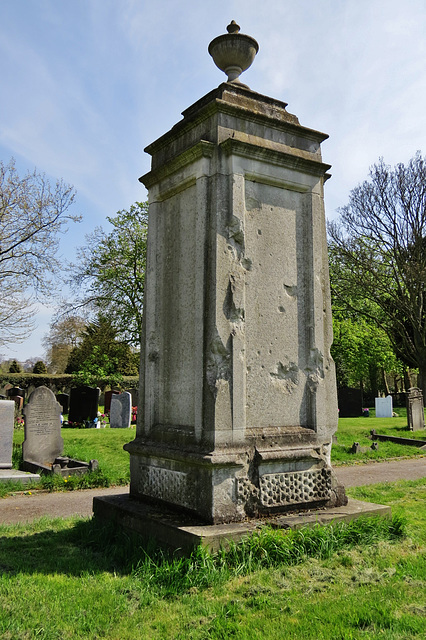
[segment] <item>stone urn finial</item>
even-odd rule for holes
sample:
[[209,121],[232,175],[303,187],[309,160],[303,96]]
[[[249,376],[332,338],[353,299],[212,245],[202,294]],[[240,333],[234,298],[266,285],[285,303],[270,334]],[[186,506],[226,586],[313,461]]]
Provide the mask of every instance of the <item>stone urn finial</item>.
[[214,61],[217,67],[226,73],[228,77],[228,82],[232,83],[236,83],[246,87],[248,85],[243,85],[239,79],[240,74],[250,67],[259,49],[259,46],[256,40],[250,36],[239,33],[240,28],[233,19],[227,27],[228,33],[217,37],[212,40],[209,45],[208,50]]

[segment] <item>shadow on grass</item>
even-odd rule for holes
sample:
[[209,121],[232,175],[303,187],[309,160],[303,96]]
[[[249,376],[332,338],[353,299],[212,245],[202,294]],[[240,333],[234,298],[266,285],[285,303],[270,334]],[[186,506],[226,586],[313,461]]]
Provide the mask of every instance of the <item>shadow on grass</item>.
[[31,525],[13,525],[0,528],[0,574],[15,575],[19,573],[31,574],[36,573],[49,574],[62,573],[70,576],[77,576],[89,573],[112,572],[123,574],[129,574],[140,559],[152,550],[153,546],[145,547],[139,537],[127,535],[113,527],[102,525],[95,519],[85,520],[67,520],[42,518]]

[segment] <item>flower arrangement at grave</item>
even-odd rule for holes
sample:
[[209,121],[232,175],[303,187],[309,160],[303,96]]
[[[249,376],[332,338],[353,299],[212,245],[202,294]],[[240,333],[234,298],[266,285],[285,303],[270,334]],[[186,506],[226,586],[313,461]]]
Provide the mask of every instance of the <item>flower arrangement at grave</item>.
[[131,421],[132,423],[136,423],[137,421],[137,406],[132,406],[132,416]]

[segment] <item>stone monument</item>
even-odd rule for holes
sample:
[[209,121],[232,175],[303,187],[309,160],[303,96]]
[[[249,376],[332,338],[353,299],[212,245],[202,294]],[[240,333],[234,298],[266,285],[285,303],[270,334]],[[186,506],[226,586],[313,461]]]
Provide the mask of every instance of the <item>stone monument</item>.
[[329,136],[301,125],[297,117],[287,112],[285,103],[257,93],[241,83],[238,75],[252,63],[259,44],[232,22],[226,34],[212,40],[208,49],[218,67],[226,72],[229,79],[183,112],[183,119],[145,150],[152,156],[151,171],[139,180],[149,189],[149,224],[141,378],[136,439],[124,447],[130,453],[131,497],[151,500],[191,512],[209,524],[242,521],[248,516],[346,504],[344,489],[338,485],[330,463],[331,441],[338,419],[335,371],[330,352],[332,328],[323,190],[330,166],[322,162],[321,143]]
[[408,425],[408,429],[412,431],[423,430],[425,427],[424,411],[423,394],[421,389],[416,387],[408,389],[406,396],[407,417]]
[[10,400],[0,400],[0,469],[12,469],[12,463],[13,439],[14,425],[15,403]]
[[25,438],[23,444],[23,454],[24,466],[32,471],[34,467],[46,467],[51,466],[56,458],[62,454],[63,448],[63,440],[61,436],[61,417],[62,407],[57,401],[53,392],[45,386],[40,386],[31,395],[29,401],[24,410],[25,422]]

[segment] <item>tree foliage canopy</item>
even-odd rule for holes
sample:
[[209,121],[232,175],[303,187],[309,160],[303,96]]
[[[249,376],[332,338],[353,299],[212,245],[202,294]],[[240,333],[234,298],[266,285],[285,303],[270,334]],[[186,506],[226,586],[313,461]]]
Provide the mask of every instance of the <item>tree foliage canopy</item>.
[[2,284],[2,295],[0,303],[0,345],[21,341],[26,338],[33,325],[31,320],[34,313],[32,294],[47,301],[51,296],[51,277],[58,271],[59,263],[57,256],[60,234],[65,232],[69,221],[79,221],[80,216],[67,212],[75,199],[75,192],[72,186],[66,184],[60,179],[53,186],[45,175],[35,170],[20,177],[13,159],[7,164],[0,162],[0,276]]
[[139,355],[132,352],[130,346],[126,343],[117,339],[117,331],[111,324],[110,319],[100,315],[95,321],[89,324],[81,335],[82,339],[80,344],[72,349],[69,356],[65,373],[75,373],[82,370],[86,370],[101,378],[106,376],[101,375],[99,370],[94,369],[95,365],[99,368],[107,370],[109,376],[112,372],[112,364],[116,373],[123,375],[134,375],[138,373]]
[[406,164],[398,164],[393,169],[381,160],[370,169],[370,179],[362,183],[351,192],[348,205],[339,210],[340,216],[338,221],[329,223],[330,249],[331,260],[339,271],[334,288],[334,294],[342,306],[372,320],[386,332],[398,357],[408,366],[418,367],[424,384],[426,383],[426,214],[426,161],[419,152]]
[[129,211],[123,210],[118,212],[115,217],[106,217],[113,228],[108,234],[100,226],[90,235],[86,236],[86,245],[80,248],[77,253],[78,260],[70,268],[72,277],[70,283],[76,293],[84,292],[73,305],[74,309],[88,306],[108,318],[120,338],[135,346],[140,346],[142,327],[142,317],[146,259],[147,223],[147,203],[138,202],[131,206]]

